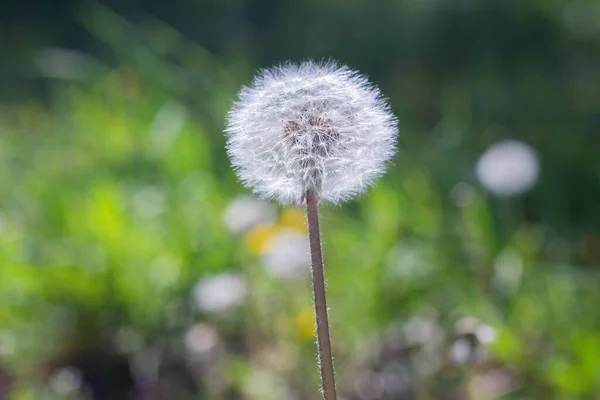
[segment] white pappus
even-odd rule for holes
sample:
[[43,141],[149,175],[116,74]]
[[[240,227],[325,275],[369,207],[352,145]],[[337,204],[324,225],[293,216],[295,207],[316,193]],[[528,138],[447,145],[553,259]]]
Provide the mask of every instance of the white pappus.
[[338,203],[349,199],[363,191],[384,172],[386,165],[396,149],[397,121],[379,90],[363,76],[347,67],[331,62],[321,63],[306,61],[299,64],[288,63],[261,71],[248,87],[242,87],[239,97],[228,114],[226,130],[228,155],[242,182],[263,198],[276,199],[285,204],[303,201],[307,191],[312,190],[324,201]]

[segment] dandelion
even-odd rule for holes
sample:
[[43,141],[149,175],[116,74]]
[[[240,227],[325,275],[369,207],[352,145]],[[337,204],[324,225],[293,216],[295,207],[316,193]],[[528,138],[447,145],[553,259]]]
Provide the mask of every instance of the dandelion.
[[261,197],[277,200],[283,204],[295,203],[306,204],[312,267],[313,293],[317,326],[317,340],[323,395],[326,400],[336,400],[328,321],[317,205],[321,201],[337,204],[350,199],[362,192],[383,172],[396,147],[397,121],[379,90],[357,72],[333,62],[321,63],[308,61],[298,64],[288,63],[260,72],[249,87],[243,87],[227,118],[226,134],[228,155],[241,181]]
[[305,272],[308,272],[307,264],[309,263],[309,253],[310,255],[309,243],[305,235],[301,234],[294,230],[288,229],[284,229],[277,233],[271,240],[267,251],[261,256],[263,269],[270,275],[274,277],[292,281],[303,277]]
[[377,88],[356,72],[333,63],[320,64],[308,61],[298,65],[287,64],[264,71],[257,76],[249,87],[244,87],[239,94],[239,98],[227,116],[227,151],[241,180],[261,197],[276,199],[285,204],[304,201],[307,191],[313,191],[324,201],[336,203],[349,199],[361,192],[383,173],[387,162],[394,153],[397,133],[396,120]]
[[240,234],[245,232],[257,225],[272,223],[276,220],[276,212],[273,206],[267,202],[256,199],[250,196],[243,196],[235,199],[228,205],[223,215],[223,221],[230,232],[234,234]]
[[497,335],[496,329],[488,325],[483,323],[474,317],[463,317],[456,322],[455,329],[458,338],[453,344],[450,350],[450,355],[453,361],[459,364],[464,364],[468,362],[475,362],[480,363],[485,361],[488,357],[488,346],[496,341]]
[[539,164],[537,156],[533,149],[529,146],[519,141],[513,140],[504,140],[493,145],[483,153],[476,166],[476,175],[483,186],[498,197],[512,197],[523,193],[529,190],[537,181],[539,174]]
[[230,312],[242,305],[245,299],[247,292],[247,288],[245,280],[236,274],[228,273],[217,275],[205,278],[199,281],[194,288],[193,292],[193,296],[196,307],[200,310],[204,312],[217,314]]
[[54,393],[64,396],[69,397],[79,392],[82,386],[82,373],[77,369],[66,367],[52,374],[49,381],[49,385]]
[[192,355],[199,359],[206,358],[213,358],[215,352],[218,352],[221,343],[221,339],[216,329],[211,325],[204,323],[198,323],[190,328],[185,335],[185,341],[186,347]]

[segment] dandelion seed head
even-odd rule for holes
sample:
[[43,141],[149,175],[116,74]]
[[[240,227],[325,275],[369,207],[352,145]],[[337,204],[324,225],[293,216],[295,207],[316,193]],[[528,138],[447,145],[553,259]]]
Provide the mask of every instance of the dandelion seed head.
[[222,274],[208,277],[201,280],[196,284],[193,290],[193,298],[196,306],[200,311],[217,314],[230,312],[241,306],[244,302],[247,294],[247,286],[246,282],[241,276],[231,273],[224,273]]
[[476,175],[483,187],[498,197],[511,197],[519,195],[527,191],[533,187],[538,179],[540,170],[538,158],[536,152],[529,146],[517,140],[507,139],[496,143],[489,147],[480,158],[476,166]]
[[269,224],[275,222],[276,216],[276,211],[273,205],[263,200],[257,199],[251,196],[242,196],[233,200],[224,211],[223,218],[224,223],[229,231],[234,234],[241,234],[247,231],[253,227],[260,224]]
[[271,240],[270,246],[261,258],[264,270],[271,276],[277,278],[293,281],[303,278],[310,271],[308,267],[310,263],[310,250],[308,238],[306,235],[290,229],[285,229],[275,235]]
[[226,130],[228,155],[242,182],[263,198],[276,199],[285,204],[301,201],[308,190],[313,190],[319,194],[322,201],[337,203],[351,198],[363,191],[378,177],[383,174],[387,163],[396,150],[397,121],[379,90],[363,76],[347,67],[332,62],[322,63],[307,61],[300,64],[285,64],[260,72],[249,86],[241,89],[239,97],[228,114]]

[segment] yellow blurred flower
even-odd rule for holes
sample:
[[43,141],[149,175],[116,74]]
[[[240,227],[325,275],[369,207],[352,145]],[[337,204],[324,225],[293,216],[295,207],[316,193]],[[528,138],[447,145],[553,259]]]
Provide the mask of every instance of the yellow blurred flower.
[[244,236],[244,240],[246,245],[252,254],[262,254],[268,250],[268,247],[273,236],[277,229],[277,227],[273,224],[259,224],[250,229]]
[[277,233],[291,230],[305,234],[307,230],[304,213],[300,209],[292,208],[287,208],[281,214],[277,224],[264,223],[256,225],[249,230],[244,236],[244,240],[251,253],[255,255],[260,255],[266,253],[270,248],[273,239]]
[[315,336],[316,324],[312,308],[306,308],[295,316],[295,324],[298,335],[302,340],[313,340]]
[[279,222],[282,227],[289,228],[296,230],[303,233],[307,232],[306,220],[304,212],[300,209],[296,208],[288,208],[283,210],[280,217],[280,222]]

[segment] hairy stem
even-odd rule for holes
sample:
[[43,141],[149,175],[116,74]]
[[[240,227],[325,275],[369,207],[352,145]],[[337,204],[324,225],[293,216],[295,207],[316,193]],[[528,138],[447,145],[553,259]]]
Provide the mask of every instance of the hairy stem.
[[306,195],[307,212],[312,268],[313,294],[317,327],[317,344],[323,396],[324,400],[336,400],[335,383],[329,329],[324,276],[319,224],[318,215],[318,200],[314,192],[309,190]]

